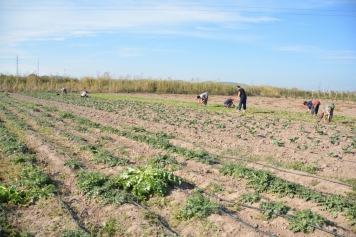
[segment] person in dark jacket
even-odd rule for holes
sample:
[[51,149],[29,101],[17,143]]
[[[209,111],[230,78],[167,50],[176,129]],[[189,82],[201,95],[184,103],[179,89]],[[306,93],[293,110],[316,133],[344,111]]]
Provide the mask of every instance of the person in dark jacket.
[[247,111],[246,110],[246,108],[247,96],[245,90],[239,86],[236,86],[237,92],[238,90],[238,94],[237,96],[239,100],[239,105],[237,111],[239,112],[243,107],[243,112]]
[[233,104],[234,98],[231,97],[227,99],[224,103],[224,107],[228,108],[233,107],[234,107],[234,102]]
[[65,88],[61,88],[61,93],[62,95],[67,94],[67,89]]
[[314,99],[309,101],[304,101],[303,104],[304,105],[308,107],[307,113],[308,112],[310,111],[310,114],[313,116],[318,114],[319,107],[320,105],[320,101]]

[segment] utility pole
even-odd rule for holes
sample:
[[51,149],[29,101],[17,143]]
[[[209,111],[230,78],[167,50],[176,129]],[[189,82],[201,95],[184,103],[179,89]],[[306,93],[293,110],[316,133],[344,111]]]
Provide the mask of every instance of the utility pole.
[[37,75],[39,78],[39,57],[38,60],[37,71]]
[[17,67],[16,72],[17,70],[16,76],[17,74],[17,79],[18,77],[18,54],[16,60]]

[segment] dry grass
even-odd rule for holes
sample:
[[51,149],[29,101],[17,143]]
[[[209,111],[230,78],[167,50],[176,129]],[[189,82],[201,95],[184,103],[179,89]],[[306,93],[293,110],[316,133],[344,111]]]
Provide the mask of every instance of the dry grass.
[[[85,89],[91,93],[151,93],[186,94],[198,94],[207,91],[212,95],[224,95],[229,96],[238,94],[234,84],[229,84],[217,82],[182,81],[157,79],[159,80],[147,79],[140,79],[136,78],[132,79],[127,78],[113,79],[110,75],[98,76],[97,78],[91,77],[84,77],[80,79],[67,77],[63,78],[59,78],[51,76],[43,76],[39,77],[33,74],[26,76],[18,77],[11,75],[0,74],[0,90],[6,92],[14,92],[29,91],[34,92],[38,91],[49,92],[59,92],[62,87],[66,87],[69,93],[78,93]],[[356,94],[351,92],[338,92],[334,91],[326,92],[315,92],[299,90],[295,88],[290,89],[267,86],[243,86],[249,96],[258,96],[280,98],[302,98],[306,100],[311,99],[314,97],[324,100],[334,100],[352,101],[356,102]]]

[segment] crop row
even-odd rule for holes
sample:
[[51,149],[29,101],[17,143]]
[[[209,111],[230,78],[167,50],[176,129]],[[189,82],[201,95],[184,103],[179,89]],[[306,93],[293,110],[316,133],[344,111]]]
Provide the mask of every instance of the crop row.
[[[165,149],[170,152],[172,152],[176,151],[175,149],[171,150],[169,149],[173,146],[169,145],[169,142],[163,138],[161,141],[157,142],[157,139],[148,139],[147,136],[135,136],[131,133],[125,132],[106,126],[101,127],[101,125],[97,125],[97,127],[98,127],[104,131],[110,132],[121,136],[125,136],[134,140],[147,142],[148,143],[154,147],[155,147],[156,142],[158,143],[162,142],[167,145],[161,146],[157,146],[160,148]],[[78,122],[83,126],[83,120],[80,119],[82,118],[79,118],[70,114],[71,113],[65,113],[62,115],[66,118],[71,119]],[[88,125],[89,126],[93,125],[89,123],[92,121],[88,120],[90,121],[86,121],[86,122]],[[144,130],[140,129],[139,128],[140,132],[144,132]],[[185,153],[181,153],[181,155],[183,154]],[[143,137],[144,139],[141,138]]]
[[[245,116],[246,118],[241,117],[235,121],[232,114],[199,110],[199,113],[195,110],[180,106],[175,107],[158,104],[154,104],[132,101],[114,101],[91,98],[89,99],[82,99],[71,95],[63,97],[44,93],[31,93],[30,96],[88,107],[118,114],[122,116],[128,116],[152,122],[161,123],[166,123],[174,126],[198,129],[203,132],[212,132],[217,129],[222,131],[229,130],[229,133],[233,132],[238,140],[249,136],[255,139],[260,139],[269,138],[271,144],[281,147],[303,152],[309,150],[313,147],[324,145],[340,146],[340,151],[346,154],[353,153],[356,146],[356,141],[355,128],[351,123],[349,132],[343,129],[339,130],[336,129],[338,125],[330,126],[331,133],[326,131],[326,127],[317,123],[313,128],[306,130],[304,122],[300,123],[299,128],[297,123],[290,118],[282,122],[279,118],[272,119],[263,117],[259,119],[254,116]],[[294,136],[285,141],[278,139],[278,134],[281,129],[287,129],[297,131],[302,136]],[[334,151],[328,151],[324,149],[329,157],[335,156]]]

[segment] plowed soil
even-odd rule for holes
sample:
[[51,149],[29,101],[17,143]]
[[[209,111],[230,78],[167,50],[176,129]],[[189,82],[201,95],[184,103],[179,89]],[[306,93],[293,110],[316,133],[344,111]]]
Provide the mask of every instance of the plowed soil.
[[[94,235],[101,236],[97,230],[103,227],[110,217],[116,219],[117,234],[105,236],[158,236],[171,233],[158,224],[153,224],[143,215],[144,210],[132,204],[125,204],[119,207],[112,205],[101,206],[94,200],[87,200],[78,190],[75,184],[75,172],[62,164],[71,159],[64,153],[58,153],[59,149],[72,151],[83,163],[86,170],[99,172],[109,175],[116,175],[126,167],[118,166],[109,168],[104,165],[91,163],[88,158],[90,154],[86,151],[81,151],[77,143],[61,138],[61,132],[66,132],[83,137],[91,144],[98,144],[103,141],[103,137],[110,137],[103,148],[118,156],[129,158],[132,166],[145,165],[148,159],[153,155],[166,153],[161,149],[153,149],[147,144],[90,128],[91,133],[83,133],[73,129],[77,126],[70,120],[64,120],[55,124],[50,133],[43,133],[35,121],[39,115],[35,112],[25,109],[27,113],[18,112],[22,102],[31,102],[45,106],[52,106],[61,111],[67,111],[100,124],[120,129],[131,127],[143,127],[148,131],[170,133],[175,137],[169,143],[193,150],[203,150],[218,156],[222,163],[241,162],[254,169],[270,170],[274,175],[286,180],[300,184],[313,190],[345,196],[347,192],[352,192],[352,188],[343,181],[356,178],[356,162],[355,149],[351,147],[351,139],[356,133],[344,122],[333,122],[329,124],[322,124],[316,129],[317,117],[310,122],[301,121],[292,116],[290,120],[284,119],[278,120],[278,113],[249,113],[249,107],[273,111],[306,112],[307,108],[302,105],[303,99],[249,97],[247,103],[247,110],[245,114],[236,112],[235,108],[225,109],[224,113],[207,113],[201,105],[187,111],[184,116],[192,121],[197,118],[198,123],[189,124],[187,119],[180,125],[164,121],[165,113],[157,114],[151,111],[144,111],[149,118],[141,119],[132,107],[118,113],[67,103],[34,98],[14,93],[10,95],[14,103],[7,108],[15,115],[24,119],[35,130],[27,133],[22,139],[36,150],[38,159],[42,162],[47,173],[57,180],[62,190],[61,198],[71,209],[75,218],[89,231]],[[143,205],[163,218],[171,230],[180,236],[265,236],[259,230],[275,236],[331,236],[333,235],[317,229],[310,233],[294,233],[288,229],[288,220],[280,217],[267,221],[258,210],[242,207],[233,215],[244,223],[222,214],[214,214],[203,220],[197,219],[186,221],[175,220],[174,213],[184,205],[188,195],[180,189],[172,188],[164,198],[164,204],[159,204],[163,197],[153,197]],[[60,232],[66,229],[76,229],[76,225],[59,200],[54,197],[40,201],[33,205],[12,210],[14,218],[13,224],[38,236],[59,236]],[[226,200],[239,202],[242,194],[255,191],[246,187],[246,180],[222,175],[219,171],[221,164],[209,165],[186,159],[174,154],[181,167],[174,174],[192,182],[201,189],[208,190],[215,184],[222,189],[214,194]],[[356,236],[355,230],[341,213],[334,219],[329,211],[322,211],[317,204],[297,198],[284,197],[280,198],[267,193],[261,193],[262,201],[282,201],[294,211],[308,208],[329,220],[326,230],[344,236]],[[121,95],[166,100],[195,101],[195,95],[119,94]],[[335,115],[356,118],[355,102],[336,102]],[[298,163],[304,165],[316,165],[315,174],[293,169],[289,165]],[[226,97],[222,96],[210,96],[207,107],[223,103]],[[330,135],[339,134],[335,144],[330,143]],[[208,119],[212,120],[212,124],[201,125]],[[123,115],[123,112],[131,110],[130,115]],[[58,117],[58,112],[53,112],[51,116]],[[228,203],[214,199],[225,206]],[[260,203],[255,203],[250,206],[258,207]]]

